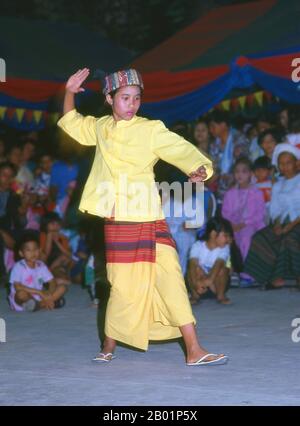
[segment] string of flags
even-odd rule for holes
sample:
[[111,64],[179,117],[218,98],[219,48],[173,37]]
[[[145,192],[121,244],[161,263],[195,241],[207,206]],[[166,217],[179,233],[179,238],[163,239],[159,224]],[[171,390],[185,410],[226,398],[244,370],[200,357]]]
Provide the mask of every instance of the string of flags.
[[[62,114],[58,112],[49,112],[44,110],[8,107],[0,105],[0,121],[6,120],[4,121],[16,120],[20,124],[30,124],[50,126],[55,125]],[[260,91],[253,93],[237,97],[237,98],[226,99],[213,107],[209,112],[210,112],[214,109],[223,109],[221,110],[236,112],[239,108],[242,112],[246,107],[250,108],[255,106],[262,107],[264,104],[274,102],[274,101],[279,102],[279,98],[266,91]]]
[[262,107],[268,103],[279,102],[280,100],[279,98],[266,91],[258,91],[253,93],[241,96],[234,98],[224,100],[218,104],[213,107],[209,112],[215,109],[219,109],[227,111],[235,112],[239,110],[243,111],[245,108]]
[[43,110],[35,109],[37,110],[22,108],[8,107],[0,105],[0,120],[10,120],[8,121],[16,120],[19,124],[24,123],[34,123],[39,126],[43,121],[45,125],[54,125],[58,120],[61,114],[57,112],[50,112]]

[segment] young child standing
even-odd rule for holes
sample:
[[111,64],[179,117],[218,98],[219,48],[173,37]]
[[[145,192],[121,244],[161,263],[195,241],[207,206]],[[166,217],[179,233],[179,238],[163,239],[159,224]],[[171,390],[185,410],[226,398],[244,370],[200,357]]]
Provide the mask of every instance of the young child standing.
[[[264,219],[265,217],[265,206],[263,196],[260,190],[251,184],[252,173],[250,160],[246,158],[241,158],[234,164],[234,172],[235,186],[225,193],[222,209],[222,216],[231,222],[234,232],[235,240],[241,252],[243,260],[246,258],[250,245],[252,237],[257,231],[265,227]],[[252,285],[253,279],[247,275],[241,274],[242,279],[241,284],[243,286]]]
[[221,218],[211,218],[205,226],[205,232],[200,241],[194,243],[190,251],[190,258],[188,272],[188,279],[192,297],[190,302],[195,303],[204,295],[210,294],[217,298],[217,301],[222,304],[230,304],[231,300],[225,296],[229,286],[230,268],[228,267],[230,262],[230,246],[233,236],[233,231],[229,221]]
[[38,241],[31,231],[23,235],[24,236],[19,246],[19,254],[22,259],[15,264],[10,275],[10,287],[9,302],[12,309],[16,311],[31,311],[39,309],[52,309],[61,307],[66,303],[63,297],[67,288],[63,285],[58,285],[54,279],[52,274],[44,263],[39,260],[40,250]]
[[70,77],[66,85],[64,104],[64,115],[57,124],[72,137],[82,144],[96,146],[95,159],[83,193],[79,209],[105,218],[105,234],[107,271],[111,289],[105,320],[105,341],[101,352],[94,360],[100,362],[108,362],[112,360],[117,341],[142,349],[147,351],[149,340],[165,340],[183,336],[187,351],[187,365],[213,365],[227,362],[228,358],[223,355],[210,354],[199,344],[195,328],[195,319],[192,313],[174,242],[169,232],[162,210],[158,191],[154,182],[153,167],[159,159],[165,160],[180,169],[194,181],[202,181],[210,177],[213,173],[211,161],[198,151],[195,147],[180,136],[168,130],[161,121],[151,120],[137,116],[144,86],[140,74],[134,69],[118,71],[105,77],[103,91],[107,102],[112,108],[112,114],[98,119],[91,116],[84,117],[75,110],[74,95],[85,90],[81,86],[90,73],[85,67]]

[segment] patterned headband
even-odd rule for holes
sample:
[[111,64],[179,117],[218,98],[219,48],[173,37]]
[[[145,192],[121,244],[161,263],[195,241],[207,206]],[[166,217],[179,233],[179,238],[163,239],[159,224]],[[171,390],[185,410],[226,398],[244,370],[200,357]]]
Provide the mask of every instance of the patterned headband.
[[139,72],[134,69],[128,69],[126,70],[121,70],[110,74],[105,76],[103,82],[103,94],[106,95],[115,90],[121,87],[137,85],[144,89],[144,86],[141,75]]

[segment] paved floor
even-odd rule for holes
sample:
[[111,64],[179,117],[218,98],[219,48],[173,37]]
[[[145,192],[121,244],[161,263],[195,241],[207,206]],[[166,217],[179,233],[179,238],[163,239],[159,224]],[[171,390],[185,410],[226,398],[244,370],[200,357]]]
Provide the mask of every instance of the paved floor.
[[6,303],[4,290],[0,288],[0,317],[5,318],[7,330],[7,343],[0,343],[0,405],[7,405],[210,405],[300,405],[300,344],[292,341],[292,320],[300,317],[300,293],[287,289],[263,292],[258,289],[232,289],[229,294],[234,302],[233,306],[220,306],[210,299],[193,308],[198,321],[197,326],[202,343],[212,352],[226,352],[230,357],[230,361],[226,366],[204,367],[187,367],[184,362],[184,355],[178,343],[153,344],[146,353],[120,347],[117,351],[118,358],[109,364],[93,364],[90,360],[98,349],[96,322],[97,311],[91,307],[88,295],[79,286],[73,286],[69,292],[65,308],[52,312],[23,313],[17,314],[9,310]]

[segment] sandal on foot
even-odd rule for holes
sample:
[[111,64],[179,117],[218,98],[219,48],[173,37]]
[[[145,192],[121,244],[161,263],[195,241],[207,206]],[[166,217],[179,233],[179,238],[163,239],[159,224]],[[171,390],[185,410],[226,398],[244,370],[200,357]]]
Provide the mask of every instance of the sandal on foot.
[[99,354],[91,360],[94,362],[109,362],[117,357],[111,353],[103,354],[105,353],[99,353]]
[[229,358],[226,356],[225,355],[216,359],[208,361],[205,361],[205,359],[212,356],[216,357],[219,355],[215,354],[206,354],[197,361],[192,363],[186,363],[187,366],[209,365],[222,365],[227,363]]

